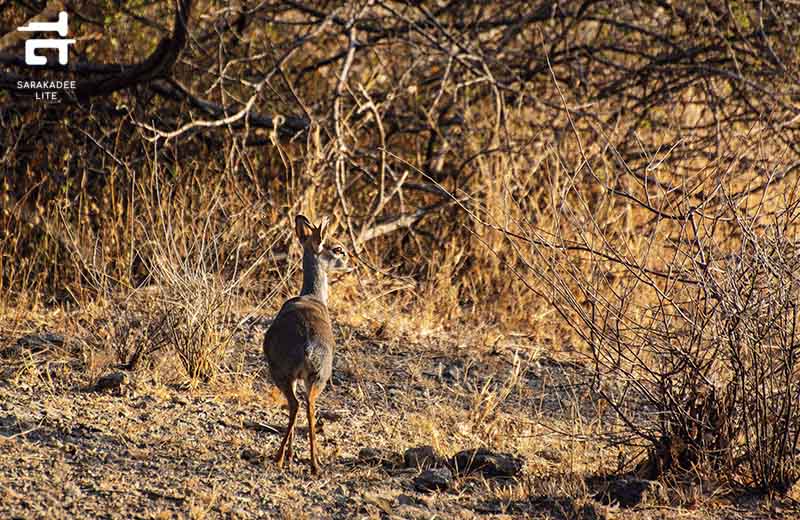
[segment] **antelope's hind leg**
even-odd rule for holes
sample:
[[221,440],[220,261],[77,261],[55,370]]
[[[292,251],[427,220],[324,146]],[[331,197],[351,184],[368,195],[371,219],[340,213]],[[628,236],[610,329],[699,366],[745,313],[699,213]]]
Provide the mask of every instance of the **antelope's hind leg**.
[[314,474],[318,474],[320,470],[320,465],[317,452],[316,439],[315,408],[316,400],[320,393],[321,393],[322,387],[315,384],[312,384],[308,392],[308,398],[307,413],[309,428],[310,452],[312,471]]
[[289,411],[289,421],[286,432],[279,449],[275,456],[275,461],[278,467],[282,469],[284,462],[290,463],[293,455],[293,450],[292,446],[293,442],[295,425],[299,408],[299,402],[295,394],[294,384],[290,384],[287,388],[281,388],[288,401]]

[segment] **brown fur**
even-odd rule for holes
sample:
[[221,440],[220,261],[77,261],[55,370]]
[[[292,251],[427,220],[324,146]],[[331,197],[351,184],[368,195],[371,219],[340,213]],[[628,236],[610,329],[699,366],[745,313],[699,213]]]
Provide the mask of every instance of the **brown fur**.
[[315,409],[316,401],[331,376],[334,345],[334,338],[326,302],[327,296],[327,272],[346,270],[346,255],[338,244],[332,248],[325,247],[326,220],[316,228],[302,214],[296,218],[295,231],[304,248],[304,284],[300,296],[287,300],[284,304],[265,335],[263,349],[274,382],[286,398],[289,406],[289,425],[275,458],[279,467],[292,460],[292,445],[299,404],[296,394],[296,382],[303,379],[308,397],[307,411],[312,469],[316,473],[320,470],[316,444]]

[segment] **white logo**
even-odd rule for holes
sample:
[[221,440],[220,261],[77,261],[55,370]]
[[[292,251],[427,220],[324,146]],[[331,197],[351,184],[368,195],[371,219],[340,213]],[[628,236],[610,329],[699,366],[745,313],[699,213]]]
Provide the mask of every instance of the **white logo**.
[[57,32],[63,39],[31,39],[26,41],[25,50],[25,60],[26,64],[34,66],[47,65],[47,58],[36,54],[37,49],[57,49],[59,63],[65,66],[68,62],[68,53],[69,45],[74,44],[76,40],[63,38],[68,35],[68,14],[61,10],[57,22],[32,22],[23,27],[18,27],[18,31],[27,32]]

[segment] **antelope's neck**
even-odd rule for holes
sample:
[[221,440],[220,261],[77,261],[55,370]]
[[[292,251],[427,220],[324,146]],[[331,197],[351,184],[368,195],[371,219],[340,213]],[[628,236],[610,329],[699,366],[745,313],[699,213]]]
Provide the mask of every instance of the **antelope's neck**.
[[328,282],[327,273],[320,267],[318,258],[315,253],[309,249],[304,248],[303,259],[303,285],[300,296],[310,295],[315,297],[323,302],[327,306],[328,294]]

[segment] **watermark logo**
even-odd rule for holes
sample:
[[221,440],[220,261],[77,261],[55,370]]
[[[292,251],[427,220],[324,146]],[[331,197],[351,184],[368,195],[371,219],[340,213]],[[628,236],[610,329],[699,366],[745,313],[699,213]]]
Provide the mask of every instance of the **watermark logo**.
[[68,62],[68,55],[69,45],[74,44],[76,40],[65,38],[68,34],[68,14],[64,11],[60,11],[57,22],[31,22],[26,26],[20,27],[16,30],[23,32],[56,32],[63,38],[39,39],[30,39],[26,41],[25,50],[25,63],[32,66],[41,66],[47,64],[47,57],[35,54],[38,49],[57,49],[59,63],[65,66]]
[[[46,57],[36,53],[42,49],[54,49],[58,51],[58,61],[60,65],[68,65],[69,45],[76,43],[75,39],[65,38],[68,34],[68,13],[61,11],[56,22],[30,22],[25,26],[16,28],[21,32],[48,32],[57,33],[61,38],[40,39],[42,38],[27,39],[25,47],[25,64],[32,66],[42,66],[47,65],[48,61]],[[76,90],[76,80],[50,80],[32,79],[17,81],[17,90],[21,92],[28,92],[33,94],[34,98],[49,103],[57,103],[61,101],[61,94]]]

